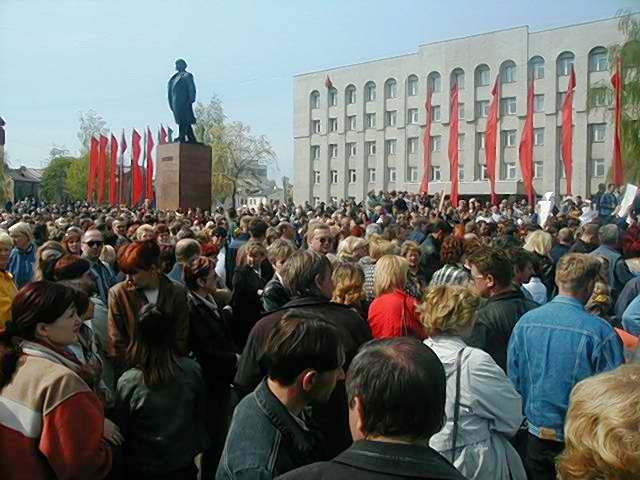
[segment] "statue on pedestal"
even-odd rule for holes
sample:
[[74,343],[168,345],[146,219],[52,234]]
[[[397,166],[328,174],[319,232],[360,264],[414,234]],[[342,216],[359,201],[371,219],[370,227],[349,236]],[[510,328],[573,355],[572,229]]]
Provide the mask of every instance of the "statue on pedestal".
[[175,61],[176,72],[170,79],[168,83],[168,99],[169,105],[174,115],[175,120],[179,127],[178,142],[183,143],[197,143],[192,126],[196,121],[192,106],[195,101],[196,95],[196,90],[193,75],[186,71],[187,64],[182,58]]

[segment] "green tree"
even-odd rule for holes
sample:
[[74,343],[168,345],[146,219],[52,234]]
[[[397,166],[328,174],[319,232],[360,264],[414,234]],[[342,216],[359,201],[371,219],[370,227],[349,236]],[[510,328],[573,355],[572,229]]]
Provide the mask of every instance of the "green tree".
[[50,159],[48,165],[44,169],[41,182],[41,194],[44,200],[51,202],[59,202],[68,198],[68,193],[66,189],[66,182],[68,170],[74,158],[67,156],[55,156]]
[[214,92],[211,100],[206,105],[200,102],[196,104],[194,111],[196,119],[196,123],[194,127],[194,134],[199,142],[211,145],[215,142],[216,128],[223,126],[226,119],[221,101]]
[[69,165],[65,182],[65,188],[71,200],[84,200],[86,197],[88,172],[89,168],[89,161],[88,154],[80,158],[74,158]]

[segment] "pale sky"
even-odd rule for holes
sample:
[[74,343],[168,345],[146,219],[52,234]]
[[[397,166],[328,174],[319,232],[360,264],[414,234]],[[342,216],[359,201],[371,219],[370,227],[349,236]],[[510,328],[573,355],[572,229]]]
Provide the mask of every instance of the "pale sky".
[[166,100],[166,83],[179,56],[185,59],[195,77],[199,101],[207,103],[214,92],[221,98],[228,118],[250,125],[254,133],[268,136],[278,156],[279,175],[291,175],[293,158],[292,117],[293,78],[295,74],[417,51],[420,44],[528,24],[532,31],[610,17],[623,8],[639,10],[640,0],[459,0],[455,1],[415,0],[380,1],[376,0],[270,1],[224,0],[0,0],[0,114],[7,123],[7,151],[11,166],[43,166],[52,145],[63,146],[76,153],[80,146],[77,136],[79,113],[92,109],[104,117],[110,129],[118,133],[123,129],[157,127],[160,123],[174,125]]

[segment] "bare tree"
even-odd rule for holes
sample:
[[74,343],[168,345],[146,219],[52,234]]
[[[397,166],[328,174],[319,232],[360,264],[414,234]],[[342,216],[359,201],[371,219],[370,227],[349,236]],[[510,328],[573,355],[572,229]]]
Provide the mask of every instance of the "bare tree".
[[106,135],[108,132],[107,123],[101,115],[92,110],[88,110],[87,112],[80,112],[79,117],[80,126],[77,135],[81,145],[80,154],[81,156],[88,152],[90,148],[90,140],[92,136]]

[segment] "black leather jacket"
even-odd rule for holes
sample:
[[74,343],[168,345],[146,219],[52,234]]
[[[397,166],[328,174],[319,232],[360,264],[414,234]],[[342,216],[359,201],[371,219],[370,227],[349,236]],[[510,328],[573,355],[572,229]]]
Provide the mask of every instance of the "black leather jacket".
[[290,296],[282,284],[277,275],[274,275],[265,287],[261,299],[264,312],[269,313],[278,309],[285,305],[290,300]]

